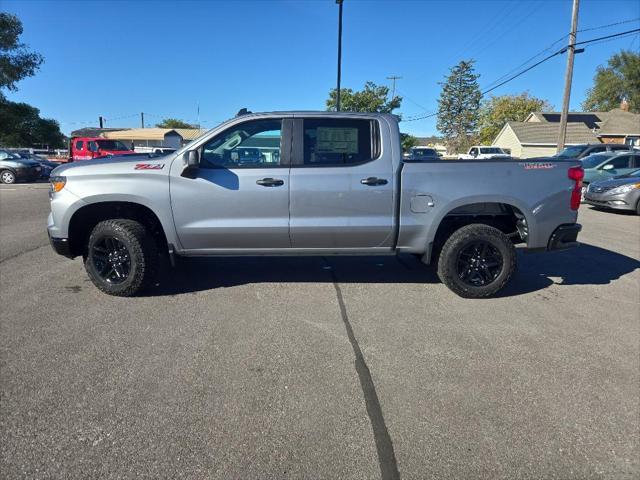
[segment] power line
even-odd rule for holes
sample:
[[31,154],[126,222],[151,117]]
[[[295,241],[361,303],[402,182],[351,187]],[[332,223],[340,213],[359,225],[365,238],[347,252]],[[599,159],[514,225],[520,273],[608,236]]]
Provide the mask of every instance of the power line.
[[623,24],[635,22],[640,21],[640,17],[637,17],[637,18],[625,20],[610,24],[593,27],[582,29],[577,30],[577,32],[583,32],[606,28]]
[[[625,32],[622,32],[592,39],[575,43],[575,45],[580,45],[587,44],[601,40],[618,37],[629,34],[637,32],[640,32],[640,28],[636,28],[636,29],[629,30]],[[566,51],[566,48],[562,49]]]
[[557,44],[566,39],[569,34],[565,34],[546,48],[511,70],[495,80],[486,86],[486,88],[489,88],[495,84],[499,82],[508,76],[526,65],[536,58],[544,53],[549,51]]
[[[567,51],[568,47],[563,47],[539,61],[496,85],[480,93],[482,97],[494,90],[508,83],[554,57],[564,53]],[[574,46],[581,45],[588,45],[620,37],[627,37],[640,32],[640,28],[635,29],[595,38],[574,43]],[[421,120],[435,116],[438,112],[433,112],[426,115],[416,117],[414,116],[401,120],[404,122],[408,122]]]

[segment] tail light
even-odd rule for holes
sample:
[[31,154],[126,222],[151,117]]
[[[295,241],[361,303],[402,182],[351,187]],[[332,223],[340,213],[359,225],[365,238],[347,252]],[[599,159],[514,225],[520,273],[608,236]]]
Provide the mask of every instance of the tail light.
[[584,171],[582,166],[575,166],[568,169],[568,177],[575,182],[571,195],[570,206],[572,210],[578,210],[580,206],[582,194],[582,188],[584,175]]

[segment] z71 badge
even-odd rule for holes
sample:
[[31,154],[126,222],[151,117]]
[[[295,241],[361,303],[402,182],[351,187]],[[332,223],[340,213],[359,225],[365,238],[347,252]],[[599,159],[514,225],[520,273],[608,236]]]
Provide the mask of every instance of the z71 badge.
[[134,168],[136,170],[156,170],[163,169],[164,165],[165,164],[149,164],[139,163],[141,164],[136,164]]
[[536,163],[531,162],[527,163],[524,163],[523,166],[525,170],[549,169],[557,168],[557,164],[553,163],[546,162],[542,163]]

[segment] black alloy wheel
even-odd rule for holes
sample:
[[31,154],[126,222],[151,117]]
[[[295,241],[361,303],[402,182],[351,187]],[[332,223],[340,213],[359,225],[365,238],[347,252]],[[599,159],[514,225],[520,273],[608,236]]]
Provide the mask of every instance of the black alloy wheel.
[[495,281],[503,270],[504,260],[499,250],[488,241],[479,241],[473,241],[459,251],[457,262],[457,272],[460,278],[465,284],[476,287],[486,286]]
[[104,236],[92,246],[92,253],[91,258],[96,271],[101,278],[108,283],[113,284],[118,284],[124,282],[128,277],[131,271],[131,257],[126,245],[117,238],[112,236]]

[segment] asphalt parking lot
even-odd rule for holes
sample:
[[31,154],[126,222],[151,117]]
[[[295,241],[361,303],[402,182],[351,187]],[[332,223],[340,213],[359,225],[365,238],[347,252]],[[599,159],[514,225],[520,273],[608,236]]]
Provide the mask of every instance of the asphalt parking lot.
[[55,255],[48,245],[45,230],[48,201],[46,184],[0,186],[0,297],[1,303],[0,436],[1,470],[3,478],[306,478],[385,479],[444,478],[541,479],[639,478],[640,472],[640,217],[581,208],[582,246],[569,252],[519,255],[519,271],[500,299],[460,300],[436,280],[435,274],[412,257],[388,258],[212,259],[184,261],[147,296],[126,299],[104,296],[88,281],[79,258],[73,261]]

